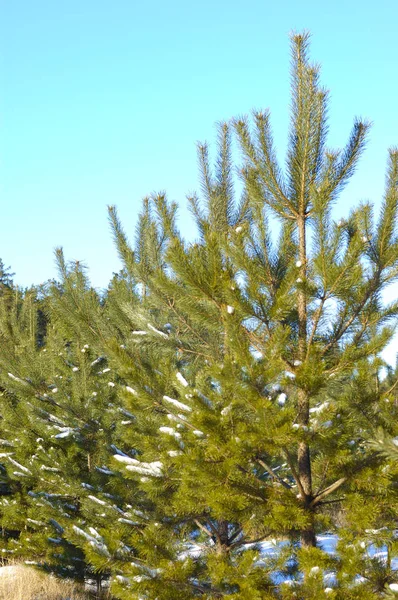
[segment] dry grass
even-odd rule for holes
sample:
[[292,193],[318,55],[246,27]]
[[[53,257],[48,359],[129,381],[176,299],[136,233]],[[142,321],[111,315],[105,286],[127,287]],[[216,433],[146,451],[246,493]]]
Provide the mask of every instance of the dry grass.
[[87,600],[91,597],[75,584],[67,581],[59,580],[54,577],[44,574],[38,572],[32,568],[22,565],[13,565],[0,568],[0,600]]

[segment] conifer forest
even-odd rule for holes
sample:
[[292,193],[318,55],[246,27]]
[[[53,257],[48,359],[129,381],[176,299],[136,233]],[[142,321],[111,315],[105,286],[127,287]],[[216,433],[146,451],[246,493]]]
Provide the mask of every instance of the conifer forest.
[[59,278],[22,290],[8,267],[0,263],[0,487],[1,551],[3,562],[18,560],[74,581],[96,580],[117,600],[369,600],[398,598],[398,370],[380,357],[397,329],[398,301],[385,302],[384,290],[398,279],[398,149],[389,149],[384,194],[377,210],[369,203],[355,201],[346,220],[334,218],[334,205],[355,171],[368,139],[369,122],[355,118],[344,148],[331,150],[327,144],[329,94],[320,79],[320,69],[309,56],[309,36],[303,33],[291,37],[291,91],[288,147],[282,164],[277,157],[269,113],[260,111],[219,124],[215,146],[198,145],[201,191],[187,199],[196,233],[189,241],[178,228],[177,206],[162,193],[144,198],[135,233],[125,229],[114,206],[109,206],[109,224],[123,266],[103,291],[92,288],[84,265],[69,261],[60,247],[56,251]]

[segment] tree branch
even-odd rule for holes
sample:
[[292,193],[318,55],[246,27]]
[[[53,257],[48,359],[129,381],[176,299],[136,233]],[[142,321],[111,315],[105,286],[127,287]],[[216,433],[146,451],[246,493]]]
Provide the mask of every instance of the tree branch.
[[194,519],[195,524],[205,533],[212,539],[214,539],[215,535],[204,525],[197,519]]
[[343,477],[332,484],[326,488],[314,497],[310,504],[311,507],[314,507],[318,505],[321,501],[324,498],[331,494],[338,489],[347,481],[347,477]]
[[302,499],[304,499],[306,496],[305,492],[298,474],[294,466],[290,456],[287,450],[285,449],[282,450],[285,456],[287,462],[298,487]]
[[271,467],[270,467],[261,459],[257,458],[257,462],[267,471],[274,480],[279,482],[282,486],[289,490],[291,490],[292,489],[290,485],[286,482],[278,475],[273,471]]

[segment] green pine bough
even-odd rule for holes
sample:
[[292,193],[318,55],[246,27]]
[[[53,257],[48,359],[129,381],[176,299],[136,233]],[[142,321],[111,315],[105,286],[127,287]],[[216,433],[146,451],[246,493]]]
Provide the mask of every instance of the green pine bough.
[[[396,527],[398,466],[392,440],[397,434],[396,371],[386,368],[379,355],[394,335],[398,303],[384,304],[381,294],[398,276],[398,151],[390,150],[385,194],[377,218],[370,204],[360,204],[342,221],[334,221],[331,208],[355,170],[366,141],[369,123],[356,119],[346,146],[338,152],[326,148],[328,92],[319,83],[319,68],[308,59],[308,34],[292,36],[292,90],[290,131],[285,170],[277,161],[268,112],[255,112],[251,121],[243,117],[219,126],[216,165],[211,167],[206,144],[198,146],[203,195],[188,198],[198,233],[196,243],[188,243],[177,229],[176,206],[160,194],[144,200],[134,245],[130,244],[113,206],[108,215],[123,267],[102,296],[92,289],[80,264],[67,264],[61,250],[56,251],[61,280],[42,289],[19,292],[12,284],[0,295],[0,385],[2,397],[1,444],[3,495],[0,500],[3,556],[18,557],[65,576],[108,578],[115,597],[121,600],[257,599],[373,599],[393,596],[398,588]],[[238,162],[232,160],[231,144],[234,135],[241,153]],[[338,545],[333,552],[325,552],[326,533]],[[236,168],[240,180],[241,198],[234,196]]]

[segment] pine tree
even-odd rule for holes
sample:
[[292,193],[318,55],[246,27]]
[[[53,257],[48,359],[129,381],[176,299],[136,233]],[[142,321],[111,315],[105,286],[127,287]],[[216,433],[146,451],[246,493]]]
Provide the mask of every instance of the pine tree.
[[[380,427],[394,435],[393,373],[388,386],[381,381],[382,362],[380,353],[393,336],[398,304],[383,305],[381,293],[398,276],[398,151],[390,150],[385,197],[377,220],[370,204],[359,204],[342,223],[332,219],[333,204],[354,172],[365,145],[369,124],[356,119],[347,144],[340,152],[326,149],[328,93],[319,84],[319,70],[308,59],[308,35],[292,37],[292,91],[291,126],[285,170],[277,162],[268,113],[254,112],[252,123],[243,117],[220,125],[215,170],[211,169],[207,145],[199,145],[203,197],[188,198],[199,235],[195,243],[186,242],[176,226],[176,206],[161,195],[145,199],[138,225],[135,248],[130,245],[113,206],[109,211],[114,236],[124,267],[102,298],[90,288],[82,268],[69,269],[59,251],[61,284],[53,287],[47,299],[47,336],[41,348],[19,345],[17,353],[0,348],[1,381],[10,399],[2,430],[17,431],[11,408],[18,406],[20,421],[39,434],[45,451],[34,468],[30,450],[33,440],[13,443],[11,460],[32,472],[35,498],[58,492],[59,500],[43,507],[43,522],[58,521],[60,539],[81,551],[93,568],[110,574],[113,593],[120,599],[184,600],[188,598],[275,599],[377,599],[393,593],[396,508],[396,470],[387,468],[379,452],[368,442]],[[241,152],[241,199],[235,201],[231,141],[235,133]],[[338,531],[337,552],[324,553],[319,534]],[[58,423],[40,412],[45,393]],[[388,547],[388,561],[368,554],[374,547]],[[42,465],[53,469],[49,483],[37,476]],[[69,434],[55,444],[56,427]],[[64,378],[63,386],[54,383],[55,374]],[[113,378],[102,382],[105,370]]]
[[[101,470],[101,447],[107,445],[106,437],[110,434],[112,421],[109,403],[113,394],[107,378],[106,361],[101,357],[93,357],[91,348],[80,339],[69,339],[54,318],[49,322],[49,295],[32,288],[24,292],[15,291],[10,298],[0,297],[0,335],[2,351],[0,356],[2,397],[1,439],[4,482],[7,486],[7,493],[1,501],[2,549],[4,558],[23,559],[50,572],[81,581],[94,574],[81,549],[63,534],[68,526],[77,528],[86,511],[90,512],[94,500],[90,500],[90,491],[105,478]],[[79,270],[70,274],[70,287],[79,284]],[[54,286],[53,294],[66,294],[67,290]]]
[[[321,597],[323,580],[310,577],[314,561],[329,563],[316,548],[316,532],[334,525],[329,508],[335,503],[345,514],[347,533],[340,529],[346,581],[339,581],[346,598],[358,574],[349,569],[343,541],[363,535],[367,544],[387,542],[365,532],[395,521],[391,508],[394,490],[375,453],[365,445],[367,436],[388,417],[382,407],[385,397],[377,384],[382,363],[378,357],[393,335],[398,303],[383,305],[380,292],[397,278],[398,254],[396,231],[397,210],[398,152],[390,150],[385,197],[376,223],[369,203],[358,206],[343,223],[333,221],[330,209],[354,172],[363,149],[369,124],[356,119],[347,146],[339,152],[326,149],[327,92],[319,86],[319,69],[308,62],[308,35],[297,35],[292,42],[292,118],[286,173],[278,166],[267,113],[255,112],[253,132],[247,120],[238,118],[233,124],[244,158],[241,175],[245,187],[241,201],[234,207],[229,125],[221,125],[215,174],[211,174],[207,146],[199,146],[204,202],[195,197],[189,200],[201,236],[195,245],[184,243],[175,223],[175,209],[162,195],[145,201],[136,253],[131,250],[113,208],[110,213],[118,246],[132,280],[138,282],[145,291],[144,304],[157,321],[141,331],[155,341],[152,328],[159,332],[159,357],[174,340],[180,377],[174,384],[174,406],[182,409],[178,415],[165,408],[180,428],[161,425],[162,445],[153,430],[148,454],[152,462],[165,443],[173,462],[161,455],[166,487],[170,470],[179,474],[170,502],[183,522],[191,521],[191,536],[208,536],[208,562],[203,559],[201,575],[211,597],[239,590],[239,597],[245,597],[241,585],[234,581],[230,568],[240,581],[249,581],[248,598],[275,594],[271,570],[262,570],[258,589],[254,572],[239,573],[240,550],[249,543],[272,536],[302,540],[296,557],[305,576],[301,593],[306,597]],[[358,594],[379,595],[394,575],[382,569],[377,578],[368,577]],[[275,247],[270,229],[276,217],[282,231]],[[146,396],[145,411],[152,405],[147,394],[132,381],[139,398]],[[356,563],[368,571],[362,548]],[[151,482],[153,493],[160,494],[159,476]],[[186,389],[177,386],[184,378]],[[394,546],[390,532],[388,543]]]
[[12,287],[14,273],[10,273],[10,267],[5,267],[4,263],[2,259],[0,259],[0,291],[4,288],[8,288]]

